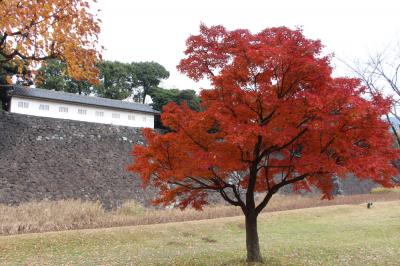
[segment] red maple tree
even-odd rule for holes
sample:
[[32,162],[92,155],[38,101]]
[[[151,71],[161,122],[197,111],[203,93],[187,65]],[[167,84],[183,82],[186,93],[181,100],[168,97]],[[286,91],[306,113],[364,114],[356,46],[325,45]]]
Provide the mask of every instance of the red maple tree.
[[[247,261],[261,261],[257,227],[257,217],[280,188],[290,184],[293,190],[309,190],[313,187],[320,190],[323,198],[331,199],[334,174],[343,177],[350,172],[360,179],[369,179],[384,186],[391,186],[391,177],[397,173],[391,162],[399,153],[392,148],[393,140],[386,121],[380,119],[388,110],[391,101],[378,95],[370,98],[364,96],[365,89],[356,78],[333,78],[330,57],[322,54],[320,41],[305,38],[300,29],[292,30],[286,27],[268,28],[256,34],[242,29],[230,31],[221,26],[208,27],[201,25],[199,35],[191,36],[187,41],[186,58],[180,62],[178,69],[194,80],[208,78],[211,82],[213,89],[201,91],[201,96],[203,111],[193,111],[184,104],[180,106],[172,103],[166,106],[162,115],[163,124],[170,129],[169,133],[161,134],[145,128],[144,133],[147,142],[146,146],[135,146],[132,152],[135,162],[129,167],[130,171],[139,173],[144,184],[159,188],[159,196],[155,204],[173,205],[184,208],[190,205],[198,210],[207,203],[207,193],[218,192],[226,202],[241,208],[245,216],[247,256]],[[262,201],[256,202],[255,193],[262,196]]]

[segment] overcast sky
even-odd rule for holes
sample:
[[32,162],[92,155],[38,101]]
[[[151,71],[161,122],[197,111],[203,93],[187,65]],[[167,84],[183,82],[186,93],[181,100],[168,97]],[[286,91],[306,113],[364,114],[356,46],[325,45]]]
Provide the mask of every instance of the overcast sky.
[[[277,0],[273,1],[265,0],[248,0],[244,1],[226,0],[203,0],[199,1],[181,0],[99,0],[100,16],[103,22],[102,26],[101,43],[105,46],[104,59],[126,62],[139,61],[155,61],[165,66],[171,74],[170,78],[161,84],[166,88],[197,89],[207,86],[207,82],[195,83],[176,71],[176,66],[183,57],[183,52],[185,48],[185,40],[192,34],[197,34],[201,21],[209,26],[220,24],[231,30],[239,28],[246,28],[255,33],[265,28],[274,26],[303,27],[305,35],[309,38],[320,39],[326,47],[325,52],[333,53],[338,57],[350,61],[356,58],[362,59],[375,52],[383,49],[387,44],[400,41],[400,1],[396,0],[342,0],[332,1],[310,0]],[[346,68],[335,60],[336,75],[346,74]]]

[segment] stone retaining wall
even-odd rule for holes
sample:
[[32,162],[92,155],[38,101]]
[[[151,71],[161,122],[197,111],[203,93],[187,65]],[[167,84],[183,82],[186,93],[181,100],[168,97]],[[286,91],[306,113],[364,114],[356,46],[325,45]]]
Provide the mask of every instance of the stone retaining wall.
[[48,199],[54,200],[72,198],[76,198],[101,201],[107,207],[116,206],[129,199],[133,199],[146,204],[153,194],[147,190],[144,194],[137,177],[125,170],[131,161],[129,154],[132,144],[143,143],[143,138],[138,128],[134,128],[57,119],[29,116],[4,112],[0,112],[0,203],[14,204],[26,201]]

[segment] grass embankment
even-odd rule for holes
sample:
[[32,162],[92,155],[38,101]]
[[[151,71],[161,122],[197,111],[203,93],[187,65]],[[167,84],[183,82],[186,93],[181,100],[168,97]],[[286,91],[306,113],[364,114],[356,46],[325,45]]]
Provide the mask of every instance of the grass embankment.
[[[245,265],[245,237],[243,217],[230,217],[208,220],[103,229],[96,229],[7,236],[0,236],[0,264],[7,265],[178,265]],[[262,214],[259,218],[259,231],[262,250],[267,265],[399,265],[400,249],[400,201],[375,203],[372,209],[367,209],[365,205],[344,205],[303,209]]]
[[[19,206],[10,206],[0,205],[0,235],[67,230],[78,229],[99,228],[134,225],[153,224],[171,222],[175,222],[237,216],[242,214],[240,208],[224,205],[212,206],[206,207],[204,211],[200,212],[189,209],[182,211],[176,209],[170,210],[158,210],[146,209],[132,201],[125,204],[119,209],[111,211],[105,211],[99,203],[89,202],[84,202],[76,200],[68,200],[66,201],[49,201],[25,203]],[[358,204],[370,201],[376,202],[377,201],[400,200],[400,193],[377,193],[371,194],[338,197],[333,200],[321,200],[317,197],[285,196],[276,195],[267,207],[265,211],[269,212],[321,206],[344,204]]]

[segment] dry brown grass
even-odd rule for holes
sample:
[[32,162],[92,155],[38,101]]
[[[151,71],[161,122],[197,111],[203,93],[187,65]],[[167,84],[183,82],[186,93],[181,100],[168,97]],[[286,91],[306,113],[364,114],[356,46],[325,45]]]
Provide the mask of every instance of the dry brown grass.
[[[121,208],[111,211],[105,211],[98,202],[85,202],[78,200],[63,200],[61,201],[47,201],[26,203],[18,206],[12,206],[0,205],[0,234],[4,235],[25,233],[92,228],[100,228],[121,226],[151,224],[208,219],[223,217],[237,216],[242,214],[240,209],[232,206],[220,205],[208,206],[201,212],[190,209],[183,211],[176,209],[157,210],[147,209],[133,202],[127,202]],[[387,201],[400,199],[400,193],[392,193],[379,193],[339,197],[329,201],[322,201],[316,197],[294,196],[275,196],[267,207],[265,211],[269,212],[313,207],[320,206],[351,204],[359,204],[371,201]]]
[[400,193],[400,186],[398,187],[386,188],[382,187],[378,187],[371,190],[371,193]]

